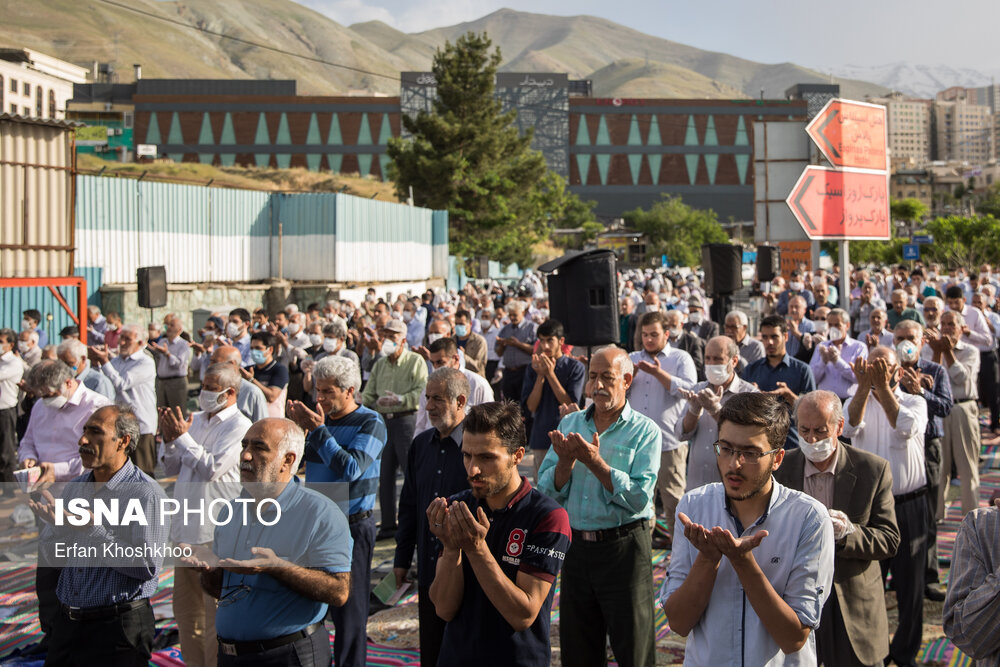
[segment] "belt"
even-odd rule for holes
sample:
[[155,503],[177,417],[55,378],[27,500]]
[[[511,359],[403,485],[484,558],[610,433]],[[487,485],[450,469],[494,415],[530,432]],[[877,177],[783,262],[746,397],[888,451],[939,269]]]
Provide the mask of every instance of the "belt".
[[927,491],[927,487],[925,486],[913,491],[905,494],[893,496],[896,504],[901,504],[916,499],[925,495]]
[[389,413],[382,413],[382,417],[385,419],[393,419],[407,416],[415,414],[416,410],[412,410],[408,411]]
[[157,379],[162,380],[186,379],[186,376],[157,376]]
[[225,655],[234,656],[263,653],[274,648],[280,647],[310,636],[320,629],[325,627],[322,620],[295,632],[270,639],[257,641],[230,641],[219,637],[218,640],[221,652]]
[[613,540],[627,535],[637,528],[645,529],[648,525],[648,519],[642,519],[624,525],[612,528],[590,531],[572,530],[572,534],[573,540],[581,540],[587,542],[604,542]]
[[368,510],[349,515],[348,520],[349,524],[355,524],[368,518],[373,515],[373,510]]
[[145,606],[149,606],[149,601],[147,597],[120,603],[114,605],[99,607],[72,607],[65,604],[61,605],[62,611],[67,615],[70,620],[77,621],[83,621],[98,620],[116,617],[121,615],[129,611]]
[[967,398],[963,399],[954,399],[954,403],[958,404],[959,403],[976,402],[979,400],[976,398]]
[[515,372],[520,371],[526,368],[527,364],[523,365],[514,367],[505,367],[505,370],[509,372]]

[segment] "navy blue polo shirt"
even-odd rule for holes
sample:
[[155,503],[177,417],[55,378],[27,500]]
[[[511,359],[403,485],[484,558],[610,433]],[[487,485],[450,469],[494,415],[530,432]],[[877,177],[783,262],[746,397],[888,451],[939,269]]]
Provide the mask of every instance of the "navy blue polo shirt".
[[[469,665],[507,667],[513,665],[547,667],[550,663],[551,650],[549,638],[551,608],[554,592],[554,585],[550,590],[535,620],[528,629],[516,633],[490,601],[479,584],[467,559],[462,560],[464,583],[462,604],[453,620],[447,622],[437,667],[465,667]],[[491,553],[504,573],[511,581],[515,581],[520,571],[553,584],[561,568],[571,541],[569,518],[564,508],[537,490],[522,476],[521,487],[505,508],[491,512],[485,500],[477,500],[469,489],[449,499],[465,502],[475,516],[477,506],[482,506],[491,523],[485,539]]]
[[[766,356],[747,365],[741,377],[745,381],[755,383],[761,391],[771,391],[778,388],[777,383],[784,382],[790,390],[799,396],[815,390],[816,386],[812,372],[807,364],[786,354],[777,366],[771,366]],[[793,424],[786,439],[786,449],[798,447],[798,437],[797,430]]]
[[281,389],[288,385],[289,379],[289,370],[287,366],[273,360],[271,363],[263,367],[254,366],[254,377],[262,384],[269,387],[273,387]]
[[[546,383],[543,388],[538,408],[533,414],[532,430],[528,435],[529,448],[547,450],[551,444],[548,433],[557,428],[560,420],[559,413],[559,404],[551,387]],[[582,406],[585,380],[585,369],[583,363],[568,355],[562,355],[555,363],[554,374],[563,388],[577,405]],[[526,368],[520,403],[524,406],[535,385],[537,373],[530,365]]]

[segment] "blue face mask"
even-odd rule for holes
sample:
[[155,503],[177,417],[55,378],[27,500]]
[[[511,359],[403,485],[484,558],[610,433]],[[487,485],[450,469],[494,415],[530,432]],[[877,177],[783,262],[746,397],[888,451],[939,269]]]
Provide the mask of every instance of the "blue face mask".
[[260,365],[266,363],[266,356],[264,351],[257,349],[251,349],[251,355],[252,359],[256,365]]
[[456,335],[459,337],[465,337],[468,333],[468,325],[456,325],[455,328]]

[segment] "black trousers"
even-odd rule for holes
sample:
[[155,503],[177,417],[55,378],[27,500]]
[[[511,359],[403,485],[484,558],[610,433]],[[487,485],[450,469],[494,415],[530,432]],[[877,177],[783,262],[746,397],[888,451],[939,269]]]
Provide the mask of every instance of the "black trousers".
[[933,437],[925,437],[925,467],[928,483],[928,497],[927,507],[928,511],[927,530],[927,565],[925,577],[925,584],[936,584],[940,582],[938,551],[936,542],[937,526],[936,521],[935,502],[938,492],[942,450],[941,438]]
[[923,607],[927,558],[927,540],[928,498],[925,494],[901,502],[897,499],[895,508],[896,518],[900,533],[900,544],[896,555],[881,562],[883,577],[891,570],[897,599],[899,622],[890,644],[890,655],[898,665],[914,664],[922,639]]
[[50,634],[61,612],[61,607],[56,593],[58,581],[62,568],[39,566],[36,569],[36,576],[35,585],[39,608],[38,612],[41,629],[43,633]]
[[[821,613],[821,622],[815,632],[818,664],[828,667],[876,667],[865,665],[857,656],[849,639],[836,592],[832,589]],[[877,667],[882,667],[883,663],[879,662]]]
[[439,658],[446,622],[437,615],[433,604],[430,600],[429,587],[418,587],[418,609],[419,631],[420,665],[428,667],[435,667]]
[[221,644],[218,656],[218,667],[327,667],[332,664],[328,632],[323,628],[309,636],[288,644],[261,653],[237,656],[225,655],[222,651]]
[[17,451],[18,447],[17,426],[17,406],[11,408],[0,410],[0,482],[10,484],[15,482],[12,472],[18,465]]
[[394,530],[396,526],[397,501],[396,488],[396,481],[397,470],[402,469],[405,473],[408,457],[408,451],[414,437],[416,414],[386,419],[387,440],[381,456],[379,490],[378,494],[381,513],[381,526],[383,530]]
[[60,610],[51,633],[51,640],[45,663],[46,667],[92,667],[98,665],[116,667],[147,667],[151,654],[155,625],[152,609],[147,600],[145,605],[108,618],[87,621],[71,620],[66,613]]
[[335,660],[338,667],[364,667],[367,663],[367,625],[371,588],[371,565],[374,549],[376,529],[374,516],[352,524],[350,528],[353,544],[351,575],[351,589],[347,602],[341,607],[330,607],[329,616],[335,627],[334,652]]
[[998,359],[996,350],[980,351],[980,369],[978,379],[979,400],[990,410],[990,429],[1000,428],[1000,411],[998,411],[998,401],[1000,401],[1000,392],[998,392]]
[[613,654],[621,667],[652,667],[655,663],[654,597],[651,558],[651,531],[641,524],[624,536],[604,542],[585,542],[575,538],[566,556],[562,574],[560,635],[562,664],[574,667],[602,667],[606,665],[606,637],[610,638]]
[[516,402],[520,402],[526,367],[527,366],[523,366],[517,370],[505,369],[501,384],[501,388],[504,399]]

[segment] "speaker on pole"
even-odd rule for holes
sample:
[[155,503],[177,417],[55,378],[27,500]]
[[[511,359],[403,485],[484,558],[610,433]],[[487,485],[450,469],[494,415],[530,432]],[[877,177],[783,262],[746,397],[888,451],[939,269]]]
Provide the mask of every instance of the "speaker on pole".
[[731,294],[741,289],[743,285],[742,272],[742,246],[725,243],[702,244],[702,264],[705,275],[705,289],[708,294],[714,296]]
[[766,245],[757,245],[756,277],[759,283],[770,282],[780,273],[780,248],[776,246]]
[[138,307],[151,309],[165,307],[167,303],[167,286],[165,266],[152,266],[150,267],[141,267],[137,269],[138,297]]
[[611,250],[601,249],[568,254],[540,266],[538,270],[547,274],[550,308],[550,316],[563,324],[567,343],[579,346],[596,346],[619,342],[619,319],[616,258]]

